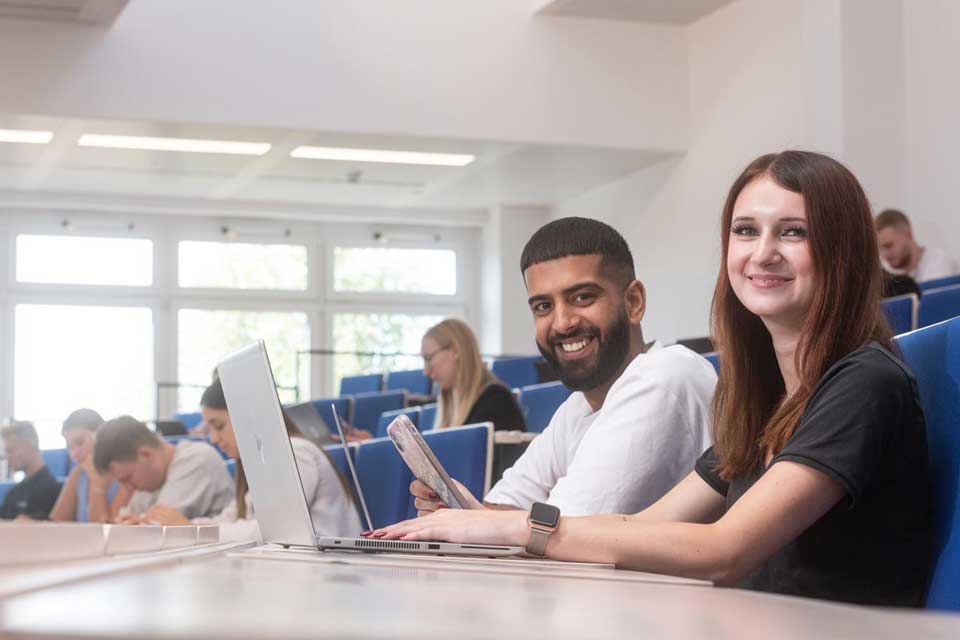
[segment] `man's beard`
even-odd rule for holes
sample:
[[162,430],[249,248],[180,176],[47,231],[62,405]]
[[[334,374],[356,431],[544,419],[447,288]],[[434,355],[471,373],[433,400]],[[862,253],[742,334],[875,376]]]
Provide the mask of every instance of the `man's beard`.
[[[626,314],[620,314],[602,335],[596,327],[581,328],[568,334],[552,334],[549,338],[549,344],[547,348],[537,342],[538,348],[545,359],[556,371],[564,385],[575,391],[589,391],[610,381],[613,376],[619,373],[630,350],[630,327]],[[554,352],[558,341],[580,336],[590,337],[598,341],[597,352],[593,362],[560,360]]]

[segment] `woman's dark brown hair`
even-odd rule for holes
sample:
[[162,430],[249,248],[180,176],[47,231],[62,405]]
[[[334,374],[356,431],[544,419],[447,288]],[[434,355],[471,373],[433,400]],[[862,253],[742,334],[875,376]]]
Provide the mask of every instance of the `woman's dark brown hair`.
[[[712,403],[713,426],[719,474],[727,480],[742,475],[762,464],[766,456],[780,452],[795,430],[816,384],[832,364],[872,339],[891,349],[891,332],[880,306],[882,275],[877,242],[869,203],[858,181],[844,165],[821,154],[801,150],[761,156],[748,165],[732,185],[724,205],[721,224],[722,256],[712,306],[712,331],[720,361],[719,382]],[[766,175],[778,185],[803,197],[809,244],[816,280],[813,300],[804,320],[795,354],[798,388],[787,398],[771,337],[760,318],[745,308],[732,289],[726,266],[734,206],[742,190],[753,180]]]

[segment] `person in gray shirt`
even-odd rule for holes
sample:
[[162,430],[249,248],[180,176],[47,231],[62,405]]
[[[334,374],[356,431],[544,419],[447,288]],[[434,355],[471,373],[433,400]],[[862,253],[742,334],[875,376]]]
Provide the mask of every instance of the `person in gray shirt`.
[[184,440],[175,445],[161,439],[144,424],[129,416],[121,416],[105,423],[99,428],[94,449],[94,465],[99,473],[107,475],[135,490],[126,510],[131,517],[120,519],[126,522],[149,522],[151,508],[162,506],[174,508],[188,518],[210,517],[219,514],[233,498],[233,484],[223,460],[212,446],[204,442]]

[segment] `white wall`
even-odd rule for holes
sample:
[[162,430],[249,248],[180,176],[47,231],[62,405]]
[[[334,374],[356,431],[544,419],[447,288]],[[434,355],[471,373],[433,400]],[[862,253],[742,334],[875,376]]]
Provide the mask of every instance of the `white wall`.
[[684,145],[685,84],[675,80],[684,74],[682,28],[610,21],[557,19],[534,16],[527,3],[516,0],[481,0],[385,2],[381,0],[286,0],[282,4],[252,0],[148,0],[131,2],[112,27],[104,31],[83,26],[0,20],[0,59],[17,63],[0,65],[0,111],[167,122],[184,122],[463,138],[674,149]]
[[960,59],[960,4],[954,0],[908,0],[904,3],[904,46],[906,65],[906,165],[904,210],[912,219],[916,236],[921,244],[941,247],[960,259],[960,213],[956,195],[960,141],[960,75],[957,71],[957,63]]
[[645,337],[667,340],[708,334],[710,301],[719,263],[719,217],[726,191],[740,169],[757,155],[790,147],[835,147],[840,98],[836,73],[815,71],[830,58],[822,52],[838,49],[839,43],[828,19],[837,11],[834,2],[742,0],[725,7],[688,27],[689,132],[687,153],[554,208],[553,216],[582,215],[604,219],[624,234],[634,254],[639,277],[648,289],[648,311],[644,323]]
[[483,310],[482,320],[481,347],[483,352],[489,354],[535,354],[537,350],[532,319],[527,302],[527,294],[520,270],[520,258],[524,247],[529,239],[548,219],[548,210],[542,208],[500,207],[490,211],[490,222],[483,228],[482,279],[481,301]]

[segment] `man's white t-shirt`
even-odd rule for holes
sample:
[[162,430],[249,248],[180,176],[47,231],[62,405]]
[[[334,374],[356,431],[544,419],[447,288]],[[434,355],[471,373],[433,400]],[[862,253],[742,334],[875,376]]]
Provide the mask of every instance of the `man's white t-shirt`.
[[926,248],[915,270],[909,274],[918,283],[960,274],[960,265],[943,250],[935,248]]
[[558,507],[563,515],[573,516],[606,513],[636,513],[651,505],[691,472],[697,459],[712,443],[710,428],[710,404],[717,379],[714,367],[703,357],[680,345],[664,347],[655,342],[647,352],[636,357],[611,387],[601,408],[594,412],[582,392],[575,392],[559,407],[548,426],[485,497],[485,502],[527,509],[535,502],[547,502]]
[[165,482],[158,491],[135,491],[126,509],[133,514],[141,515],[157,503],[175,508],[188,519],[214,516],[220,513],[234,497],[233,481],[228,472],[224,461],[212,446],[204,442],[184,440],[178,443],[167,471]]

